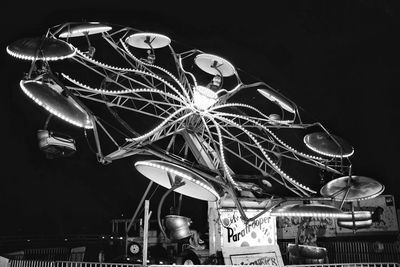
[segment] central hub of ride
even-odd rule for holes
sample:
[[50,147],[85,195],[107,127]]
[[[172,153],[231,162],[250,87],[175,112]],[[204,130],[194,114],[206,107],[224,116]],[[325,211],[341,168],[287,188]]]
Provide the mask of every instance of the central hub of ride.
[[199,86],[194,87],[193,99],[194,105],[194,106],[202,111],[206,110],[215,104],[218,100],[218,95],[214,91],[207,87],[198,85]]

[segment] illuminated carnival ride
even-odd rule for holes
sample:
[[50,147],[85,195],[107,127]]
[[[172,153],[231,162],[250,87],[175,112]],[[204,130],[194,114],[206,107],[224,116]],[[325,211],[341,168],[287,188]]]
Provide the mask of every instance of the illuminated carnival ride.
[[[250,221],[267,212],[274,216],[328,216],[340,219],[342,225],[353,228],[360,222],[368,224],[372,214],[359,211],[345,212],[341,210],[343,203],[375,197],[383,192],[384,186],[373,179],[352,174],[352,167],[350,159],[354,152],[353,147],[343,139],[332,134],[319,122],[303,122],[298,106],[280,92],[267,84],[247,74],[222,57],[195,49],[190,49],[164,35],[111,24],[81,22],[64,24],[51,27],[42,37],[20,39],[7,46],[8,55],[31,62],[30,68],[19,84],[24,93],[54,116],[82,129],[87,137],[95,143],[98,162],[107,164],[119,159],[135,156],[145,156],[134,163],[137,170],[150,180],[172,191],[197,199],[217,203],[222,198],[228,197],[233,200],[244,221]],[[41,148],[66,157],[75,151],[74,140],[67,137],[61,138],[45,130],[39,133]],[[248,219],[238,198],[243,196],[257,197],[267,200],[264,211]],[[312,203],[300,205],[285,205],[285,199],[291,196],[301,197],[306,200],[315,197],[332,200],[336,205]],[[322,176],[327,182],[318,188]]]

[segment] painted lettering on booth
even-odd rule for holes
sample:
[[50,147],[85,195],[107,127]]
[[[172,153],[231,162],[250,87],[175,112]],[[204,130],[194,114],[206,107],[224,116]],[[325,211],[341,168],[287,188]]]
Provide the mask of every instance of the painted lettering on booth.
[[257,228],[262,231],[262,226],[270,223],[270,217],[261,217],[259,218],[258,218],[252,222],[246,225],[245,226],[244,228],[240,230],[235,232],[233,228],[229,227],[226,227],[227,231],[228,243],[241,241],[239,240],[244,237],[248,234],[253,230]]

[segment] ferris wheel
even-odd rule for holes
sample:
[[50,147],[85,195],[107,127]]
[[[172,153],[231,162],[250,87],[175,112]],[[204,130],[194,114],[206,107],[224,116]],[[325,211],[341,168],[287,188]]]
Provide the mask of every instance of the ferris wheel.
[[[216,201],[226,194],[231,196],[240,208],[237,198],[241,193],[246,192],[268,198],[280,196],[281,192],[305,198],[315,196],[319,193],[326,197],[344,201],[374,197],[382,193],[385,187],[373,179],[352,175],[350,158],[355,150],[347,141],[331,133],[319,122],[304,122],[297,105],[278,90],[242,71],[225,58],[193,48],[189,48],[163,34],[143,31],[134,28],[105,23],[70,23],[50,27],[42,37],[17,40],[8,46],[6,51],[12,56],[32,62],[29,71],[19,84],[24,93],[53,115],[83,129],[92,136],[96,146],[96,154],[99,162],[107,164],[119,159],[140,155],[148,156],[148,159],[136,161],[135,166],[144,176],[167,188],[191,197],[208,201]],[[317,175],[322,172],[334,178],[319,191],[307,176],[310,171]]]

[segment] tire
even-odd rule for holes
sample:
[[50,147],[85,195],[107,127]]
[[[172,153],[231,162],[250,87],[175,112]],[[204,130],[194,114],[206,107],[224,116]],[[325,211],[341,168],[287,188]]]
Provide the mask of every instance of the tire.
[[142,249],[139,243],[134,242],[130,242],[128,246],[128,250],[130,254],[136,256],[142,252]]

